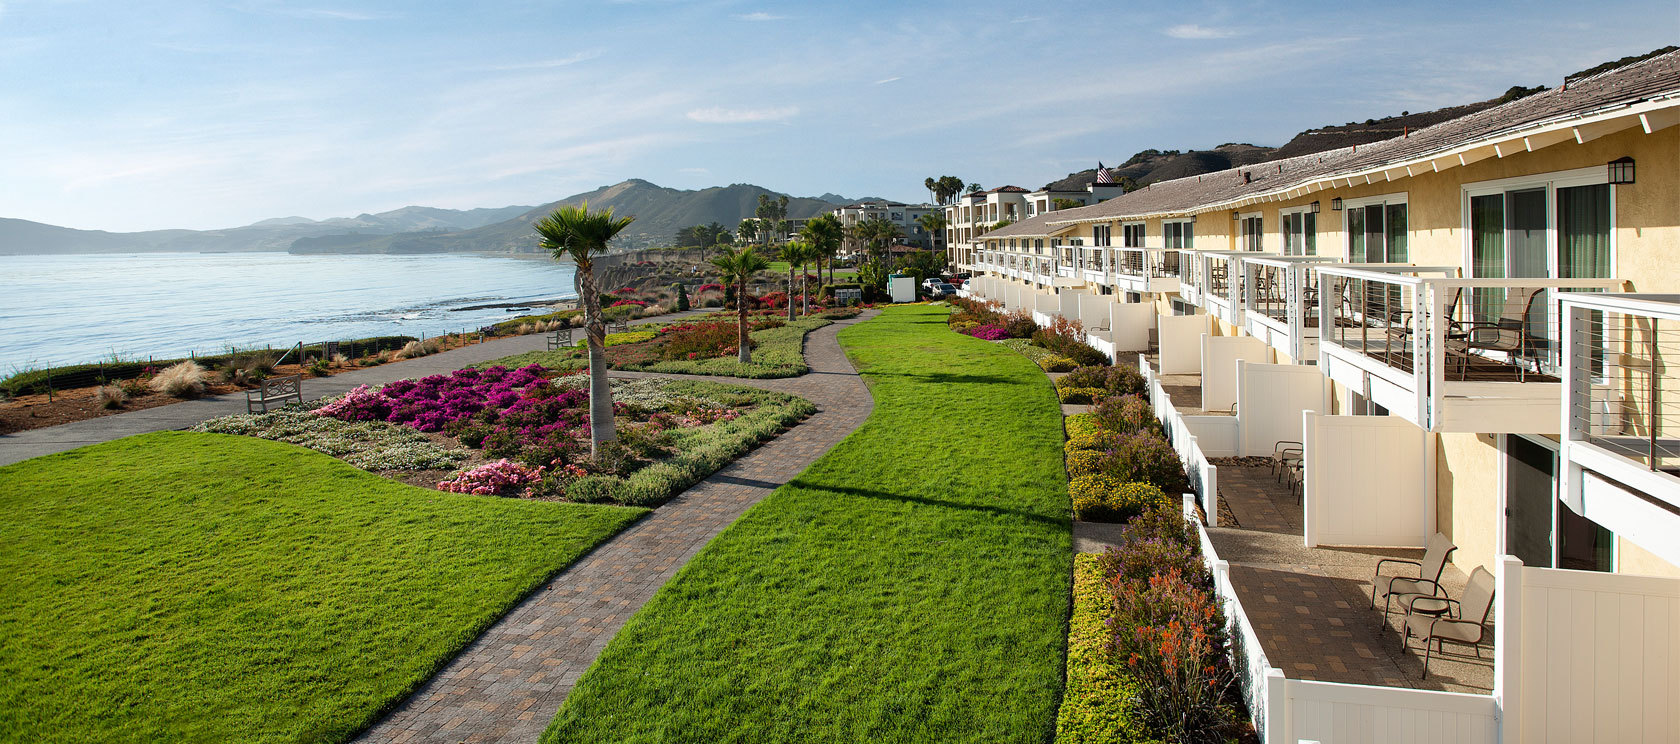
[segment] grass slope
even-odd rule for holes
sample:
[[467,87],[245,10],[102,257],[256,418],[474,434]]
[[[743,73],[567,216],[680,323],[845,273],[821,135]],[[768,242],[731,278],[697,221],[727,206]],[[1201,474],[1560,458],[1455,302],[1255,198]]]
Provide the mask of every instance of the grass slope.
[[839,338],[871,387],[876,407],[864,426],[718,536],[619,633],[567,700],[544,737],[545,742],[799,741],[804,742],[1044,742],[1053,734],[1066,638],[1070,572],[1069,510],[1061,461],[1061,414],[1044,373],[1012,350],[948,331],[943,306],[892,307],[876,319],[844,330]]
[[440,493],[397,484],[300,447],[246,437],[172,432],[132,437],[0,468],[0,574],[8,577],[0,601],[0,738],[13,741],[344,741],[394,704],[530,590],[644,513],[641,509],[518,501]]
[[[712,359],[660,361],[624,366],[629,370],[665,373],[722,376],[757,379],[795,377],[810,372],[803,358],[804,339],[807,334],[833,322],[813,315],[800,318],[784,326],[751,332],[751,337],[757,344],[752,354],[752,362],[742,366],[733,354]],[[481,363],[479,367],[501,365],[515,368],[535,363],[553,369],[582,369],[587,367],[587,356],[580,350],[567,350],[529,352]]]

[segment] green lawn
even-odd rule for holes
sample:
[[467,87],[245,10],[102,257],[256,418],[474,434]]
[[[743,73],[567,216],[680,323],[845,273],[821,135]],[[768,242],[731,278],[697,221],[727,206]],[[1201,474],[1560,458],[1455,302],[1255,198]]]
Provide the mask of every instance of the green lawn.
[[[834,322],[814,316],[801,317],[785,326],[750,332],[757,345],[752,354],[752,362],[742,366],[733,354],[716,358],[692,360],[655,360],[645,363],[618,365],[613,368],[653,372],[755,378],[782,378],[803,375],[810,370],[803,357],[804,338],[809,332]],[[500,365],[515,368],[535,363],[553,369],[582,369],[588,366],[586,353],[580,349],[564,349],[555,351],[536,351],[502,358],[476,365],[482,367]]]
[[403,697],[528,592],[646,510],[446,494],[397,484],[300,447],[246,437],[170,432],[132,437],[0,468],[0,660],[0,737],[8,741],[151,741],[332,742],[345,740]]
[[1052,736],[1061,688],[1070,588],[1069,506],[1061,457],[1061,413],[1044,373],[1017,352],[948,331],[943,306],[890,307],[878,318],[841,331],[840,340],[870,385],[876,408],[864,426],[716,538],[629,622],[573,691],[545,735],[544,742],[798,741],[803,742],[1045,742]]

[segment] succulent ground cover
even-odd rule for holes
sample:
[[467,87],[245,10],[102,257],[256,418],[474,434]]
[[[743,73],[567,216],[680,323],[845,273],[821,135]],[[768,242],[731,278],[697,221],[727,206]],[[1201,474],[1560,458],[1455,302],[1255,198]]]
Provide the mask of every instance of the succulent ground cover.
[[731,460],[814,412],[811,403],[786,394],[701,381],[646,379],[612,381],[619,438],[594,457],[591,452],[585,376],[557,373],[534,364],[516,369],[494,366],[389,383],[378,389],[363,386],[312,409],[292,407],[273,413],[224,417],[198,426],[198,431],[246,435],[296,444],[338,457],[355,466],[457,493],[644,505],[658,504],[713,472]]
[[[753,362],[743,365],[738,362],[738,320],[733,312],[712,314],[654,328],[655,336],[630,343],[610,344],[606,351],[607,362],[613,369],[748,378],[778,378],[802,375],[809,371],[803,356],[803,340],[808,333],[843,318],[856,317],[857,309],[817,310],[790,323],[774,308],[752,311],[749,338],[753,346]],[[488,362],[492,365],[517,366],[535,364],[557,369],[577,370],[587,367],[587,354],[583,348],[525,353]]]
[[[1052,736],[1062,679],[1071,554],[1066,483],[1058,455],[1062,439],[1060,408],[1043,373],[1012,351],[945,330],[945,306],[888,307],[879,317],[841,331],[839,340],[867,383],[876,406],[862,427],[716,537],[624,627],[570,694],[543,740],[549,742],[764,741],[833,742],[1045,742]],[[929,411],[963,411],[962,426],[930,424]]]
[[35,742],[343,742],[398,703],[531,590],[646,513],[645,509],[465,496],[415,488],[379,477],[314,451],[250,437],[187,432],[166,432],[130,437],[0,468],[0,575],[7,577],[0,612],[0,739]]

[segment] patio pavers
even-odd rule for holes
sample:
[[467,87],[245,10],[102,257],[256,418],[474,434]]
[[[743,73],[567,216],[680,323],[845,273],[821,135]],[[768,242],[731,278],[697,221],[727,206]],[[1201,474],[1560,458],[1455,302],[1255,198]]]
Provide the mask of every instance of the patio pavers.
[[[1478,663],[1466,648],[1457,650],[1469,658],[1438,657],[1431,662],[1429,679],[1421,679],[1422,651],[1401,652],[1398,614],[1384,625],[1381,611],[1370,609],[1371,578],[1377,562],[1384,557],[1419,559],[1422,550],[1408,549],[1304,546],[1301,507],[1288,487],[1276,481],[1266,467],[1225,462],[1219,465],[1220,500],[1228,503],[1238,525],[1207,529],[1219,557],[1231,564],[1230,578],[1246,613],[1253,624],[1269,661],[1291,678],[1334,682],[1488,694],[1493,678],[1491,651],[1484,650]],[[1466,576],[1449,563],[1442,581],[1450,596],[1462,597]]]

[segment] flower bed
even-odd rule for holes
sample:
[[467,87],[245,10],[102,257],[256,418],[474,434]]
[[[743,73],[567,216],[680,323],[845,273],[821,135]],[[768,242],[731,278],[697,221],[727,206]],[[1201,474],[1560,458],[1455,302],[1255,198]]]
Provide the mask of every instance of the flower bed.
[[[1182,461],[1172,448],[1148,403],[1136,395],[1108,395],[1097,398],[1093,411],[1064,418],[1067,441],[1063,449],[1075,519],[1086,521],[1123,522],[1153,505],[1171,501],[1171,495],[1187,492],[1190,487]],[[1095,388],[1061,388],[1062,392],[1082,390],[1099,391]]]
[[1006,311],[1001,303],[989,300],[985,301],[956,297],[951,297],[944,300],[955,309],[946,320],[953,330],[988,340],[1000,340],[1006,338],[1029,339],[1038,328],[1030,314],[1020,310]]
[[491,367],[390,383],[379,389],[362,386],[311,411],[297,406],[268,414],[231,416],[200,424],[199,431],[249,435],[293,443],[343,458],[354,466],[373,471],[420,471],[408,480],[439,470],[429,483],[449,492],[645,505],[658,504],[720,468],[735,457],[814,412],[809,402],[784,394],[698,381],[647,379],[612,381],[617,441],[605,445],[599,457],[591,456],[587,382],[583,374],[551,378],[552,371],[530,364],[521,368]]

